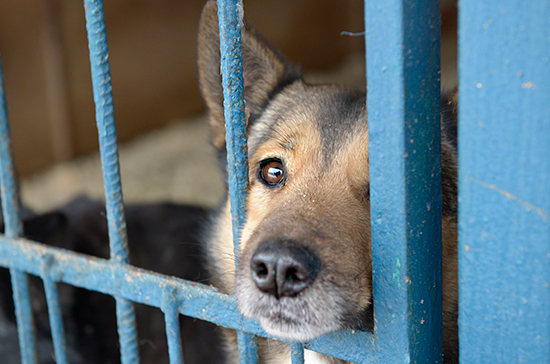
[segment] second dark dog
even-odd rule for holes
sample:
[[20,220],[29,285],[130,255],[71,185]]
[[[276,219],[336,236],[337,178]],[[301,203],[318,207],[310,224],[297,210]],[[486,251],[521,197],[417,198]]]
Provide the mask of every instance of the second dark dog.
[[[127,227],[131,265],[193,281],[205,283],[209,279],[203,267],[203,254],[199,241],[202,223],[207,219],[208,211],[199,207],[163,203],[153,204],[130,205],[126,207]],[[93,363],[120,363],[119,345],[116,328],[115,301],[111,296],[59,283],[60,298],[69,348],[69,354],[73,353],[72,362]],[[108,231],[103,203],[81,197],[50,213],[24,218],[24,228],[28,238],[51,245],[103,258],[109,258]],[[218,331],[213,324],[180,315],[181,332],[185,363],[220,363],[224,358],[219,349]],[[139,337],[141,363],[168,363],[168,353],[163,314],[159,309],[137,304],[135,308]],[[32,276],[30,290],[39,340],[49,340],[49,329],[47,307],[41,281]],[[10,280],[8,270],[0,268],[0,302],[8,319],[14,319]],[[46,352],[44,360],[53,360]]]

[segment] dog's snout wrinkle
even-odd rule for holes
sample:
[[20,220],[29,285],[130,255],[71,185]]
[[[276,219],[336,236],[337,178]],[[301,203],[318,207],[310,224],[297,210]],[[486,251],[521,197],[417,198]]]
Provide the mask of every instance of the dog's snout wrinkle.
[[253,255],[250,262],[252,278],[258,289],[275,297],[278,299],[284,297],[294,297],[311,285],[317,275],[320,265],[320,261],[310,250],[303,246],[294,242],[286,240],[268,240],[263,242],[258,246]]

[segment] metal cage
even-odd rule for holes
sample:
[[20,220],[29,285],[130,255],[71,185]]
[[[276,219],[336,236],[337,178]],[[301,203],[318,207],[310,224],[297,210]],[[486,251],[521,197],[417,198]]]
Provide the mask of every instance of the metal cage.
[[[462,363],[507,362],[550,363],[550,1],[490,0],[461,0],[459,6],[459,185],[460,359]],[[441,363],[441,293],[439,117],[439,1],[365,0],[366,47],[369,123],[375,332],[348,330],[332,333],[307,343],[292,343],[292,364],[304,363],[304,348],[358,363]],[[236,310],[235,299],[212,288],[129,266],[109,66],[102,0],[84,0],[100,148],[104,179],[111,259],[94,258],[23,239],[19,200],[14,172],[4,91],[0,76],[0,143],[2,198],[5,233],[0,238],[0,266],[10,268],[23,363],[37,363],[27,274],[37,275],[44,281],[56,362],[68,363],[56,282],[62,282],[115,296],[122,363],[139,363],[132,301],[158,307],[164,312],[171,364],[183,362],[178,317],[181,313],[239,331],[240,363],[258,362],[256,336],[267,336],[257,322],[244,319]],[[242,3],[234,0],[218,0],[230,185],[235,241],[238,242],[243,215],[246,180],[246,145],[240,46]]]

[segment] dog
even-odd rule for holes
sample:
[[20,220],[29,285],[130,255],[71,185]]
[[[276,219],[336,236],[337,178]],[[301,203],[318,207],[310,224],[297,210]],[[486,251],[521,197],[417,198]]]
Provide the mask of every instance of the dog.
[[[229,199],[224,201],[212,223],[207,244],[208,266],[216,286],[225,293],[235,295],[240,312],[247,318],[257,319],[267,333],[283,340],[306,341],[336,330],[346,328],[373,328],[372,304],[372,270],[371,266],[368,133],[365,91],[360,92],[333,85],[310,85],[303,82],[299,68],[290,63],[260,35],[258,31],[245,21],[242,33],[242,45],[245,110],[247,126],[249,169],[246,205],[246,220],[242,228],[239,261],[235,271]],[[458,362],[457,306],[458,296],[457,261],[457,217],[456,92],[442,100],[442,141],[443,245],[443,353],[445,364]],[[200,21],[198,43],[199,85],[208,110],[213,144],[219,155],[223,173],[226,168],[225,131],[221,80],[217,4],[210,0],[204,7]],[[290,363],[289,345],[272,340],[261,339],[259,349],[261,363]],[[306,350],[305,363],[342,363],[346,362]],[[229,347],[229,362],[237,364],[236,334],[228,330],[225,337]]]
[[[151,203],[147,204],[130,204],[125,207],[126,222],[130,254],[129,259],[132,265],[164,274],[202,283],[208,283],[208,276],[204,266],[204,255],[200,239],[204,222],[208,220],[210,211],[201,207],[168,203]],[[117,364],[120,360],[114,297],[61,283],[58,286],[67,341],[68,358],[74,363]],[[25,236],[39,242],[102,258],[109,259],[109,242],[104,203],[81,196],[52,211],[37,215],[27,210],[23,216]],[[180,315],[180,325],[184,359],[186,364],[224,363],[218,328],[210,323]],[[140,357],[142,363],[169,363],[163,312],[156,308],[135,303]],[[41,280],[29,275],[31,299],[36,327],[40,362],[53,363],[48,310]],[[15,319],[10,280],[8,270],[0,268],[0,306],[6,318],[5,322],[12,325]],[[0,347],[0,352],[3,358],[18,356],[16,345]]]

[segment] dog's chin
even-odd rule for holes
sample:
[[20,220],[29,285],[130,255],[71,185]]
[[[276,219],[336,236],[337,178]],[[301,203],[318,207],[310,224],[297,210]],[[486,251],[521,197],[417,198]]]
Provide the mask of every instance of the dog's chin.
[[277,299],[247,285],[245,287],[237,285],[236,295],[240,311],[245,317],[258,320],[263,329],[270,335],[282,340],[295,341],[308,341],[327,333],[341,329],[345,326],[344,317],[346,316],[344,306],[345,301],[338,296],[321,295],[322,290],[315,290],[306,294],[295,297],[285,297]]
[[281,340],[303,342],[310,341],[318,337],[336,330],[340,329],[339,325],[320,327],[309,325],[305,325],[301,323],[282,319],[275,319],[260,317],[259,320],[261,326],[269,335]]

